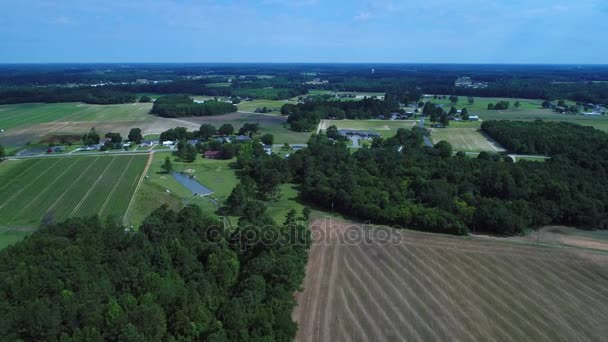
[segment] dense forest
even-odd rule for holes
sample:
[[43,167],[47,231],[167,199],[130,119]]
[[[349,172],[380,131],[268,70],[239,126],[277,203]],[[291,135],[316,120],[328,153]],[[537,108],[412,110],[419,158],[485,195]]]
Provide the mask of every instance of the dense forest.
[[608,160],[608,134],[589,126],[583,126],[566,122],[547,122],[539,120],[532,122],[504,121],[484,121],[481,126],[482,130],[510,151],[522,154],[541,154],[551,156],[563,154],[572,159],[580,159],[584,155],[603,163]]
[[307,148],[292,154],[288,160],[265,155],[259,152],[238,157],[242,174],[255,182],[258,193],[272,196],[282,181],[299,183],[302,198],[312,204],[328,209],[334,209],[349,216],[379,224],[387,224],[427,231],[455,234],[466,234],[470,231],[503,235],[520,234],[526,229],[551,224],[560,224],[588,228],[608,229],[608,179],[603,162],[592,163],[591,156],[557,156],[543,163],[522,161],[513,163],[510,157],[483,152],[476,158],[470,158],[461,153],[453,154],[449,143],[441,141],[432,148],[423,146],[423,132],[416,128],[410,131],[401,129],[394,137],[385,140],[375,139],[371,148],[362,148],[351,154],[345,143],[329,139],[325,134],[313,135]]
[[399,106],[397,102],[380,100],[371,98],[367,98],[360,101],[328,101],[315,99],[294,105],[295,104],[286,104],[281,107],[281,114],[289,116],[287,121],[293,131],[312,131],[316,129],[321,119],[366,119],[375,118],[380,115],[389,115],[393,112],[399,112]]
[[196,103],[191,97],[184,95],[166,95],[155,100],[151,113],[164,117],[174,118],[178,117],[197,116],[207,116],[218,115],[235,112],[239,109],[232,104],[216,100],[208,100],[203,103]]
[[191,341],[196,340],[231,341],[290,341],[294,338],[297,327],[290,317],[295,303],[293,295],[303,280],[310,235],[304,223],[291,212],[284,225],[277,225],[264,212],[264,207],[246,211],[233,232],[217,226],[218,218],[204,215],[197,206],[188,206],[178,213],[161,206],[144,221],[139,231],[131,231],[110,222],[102,223],[98,218],[74,219],[42,228],[21,242],[0,252],[0,339],[6,341]]
[[8,88],[0,88],[0,104],[9,104],[33,102],[55,103],[64,102],[80,102],[92,104],[112,104],[131,103],[136,101],[135,95],[131,93],[96,87],[78,87],[74,88],[56,87],[35,87],[15,88],[12,87]]

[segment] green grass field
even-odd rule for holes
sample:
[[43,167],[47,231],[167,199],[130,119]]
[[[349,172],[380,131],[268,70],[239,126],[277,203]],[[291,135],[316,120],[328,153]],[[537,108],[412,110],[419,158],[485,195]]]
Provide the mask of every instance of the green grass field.
[[431,131],[431,138],[434,143],[444,140],[450,143],[455,151],[474,152],[488,151],[495,152],[501,152],[505,150],[499,145],[490,141],[480,132],[478,128],[433,128]]
[[[133,209],[130,213],[128,219],[132,225],[137,226],[154,210],[164,204],[174,209],[178,209],[187,204],[196,204],[208,212],[215,212],[217,208],[212,199],[220,204],[224,202],[238,182],[235,171],[229,166],[235,160],[216,160],[204,159],[199,156],[194,163],[185,163],[177,161],[170,153],[155,153],[147,175],[137,193]],[[161,165],[168,155],[173,161],[175,171],[180,172],[187,170],[193,170],[198,182],[214,191],[212,195],[205,197],[195,196],[187,189],[180,184],[170,175],[161,172]]]
[[[511,103],[510,111],[517,111],[541,109],[543,100],[537,99],[506,98],[477,97],[473,97],[474,101],[474,104],[468,104],[468,96],[458,96],[459,101],[455,104],[451,103],[447,94],[445,99],[435,99],[431,96],[425,96],[421,101],[425,102],[429,101],[434,104],[443,104],[448,111],[453,106],[459,109],[466,107],[470,112],[472,111],[487,110],[487,106],[491,103],[495,104],[500,101],[507,101]],[[520,101],[520,106],[517,110],[513,106],[516,101]],[[568,105],[575,103],[568,101]]]
[[254,112],[257,108],[261,108],[265,107],[274,109],[276,109],[268,114],[275,114],[280,115],[280,110],[283,105],[289,103],[294,104],[298,103],[291,100],[253,100],[251,101],[243,101],[237,105],[239,111],[248,112]]
[[53,104],[31,103],[26,104],[0,105],[0,129],[9,130],[17,127],[34,124],[39,124],[57,121],[70,122],[101,121],[135,121],[144,120],[147,116],[153,104],[147,103],[123,104],[119,105],[92,105],[77,103],[59,103]]
[[82,217],[96,215],[103,217],[113,217],[119,220],[123,218],[149,156],[80,156],[72,157],[30,159],[19,161],[10,161],[0,164],[0,226],[11,226],[37,227],[45,217],[59,222],[69,217]]

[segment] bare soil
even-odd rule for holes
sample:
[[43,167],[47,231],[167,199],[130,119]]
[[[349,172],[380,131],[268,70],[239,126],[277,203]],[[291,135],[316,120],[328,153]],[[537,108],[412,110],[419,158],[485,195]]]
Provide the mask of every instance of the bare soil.
[[608,335],[608,254],[585,249],[544,245],[538,246],[526,241],[511,241],[486,238],[456,237],[358,225],[342,221],[315,220],[312,224],[314,242],[310,252],[303,289],[296,297],[299,306],[292,313],[299,326],[296,341],[305,341],[454,340],[469,340],[600,341]]

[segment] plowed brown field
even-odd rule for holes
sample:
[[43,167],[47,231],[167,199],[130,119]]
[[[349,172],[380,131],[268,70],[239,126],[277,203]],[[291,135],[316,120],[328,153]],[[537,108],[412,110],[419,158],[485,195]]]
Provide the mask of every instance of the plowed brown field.
[[341,221],[318,220],[312,223],[314,243],[311,249],[303,293],[297,293],[298,306],[292,316],[300,324],[296,341],[351,341],[407,340],[442,341],[452,340],[505,341],[595,341],[606,340],[608,332],[608,254],[572,248],[542,247],[529,244],[436,235],[406,231],[355,226]]

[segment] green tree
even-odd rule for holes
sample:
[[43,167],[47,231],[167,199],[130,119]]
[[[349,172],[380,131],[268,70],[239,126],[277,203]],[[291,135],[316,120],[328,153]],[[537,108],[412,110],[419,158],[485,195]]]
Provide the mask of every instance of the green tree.
[[1,145],[0,146],[0,161],[3,161],[6,156],[5,148]]
[[259,124],[257,123],[245,123],[239,130],[239,135],[247,135],[251,136],[253,134],[258,132],[259,128]]
[[139,100],[140,103],[148,103],[152,101],[152,99],[148,96],[141,96]]
[[514,105],[514,109],[515,107],[516,109],[520,107],[520,102],[519,101],[515,101]]
[[171,161],[170,157],[167,156],[165,159],[164,163],[161,165],[161,169],[166,173],[170,173],[173,169],[173,165]]
[[447,158],[452,156],[453,149],[450,143],[446,141],[442,140],[440,141],[434,145],[434,149],[438,151],[440,156],[443,158]]
[[140,144],[143,139],[142,132],[140,128],[132,128],[129,133],[128,136],[129,141],[134,142],[137,144]]
[[468,120],[469,118],[469,113],[467,108],[463,108],[461,111],[461,116],[462,120]]
[[82,140],[84,145],[86,145],[86,146],[99,144],[100,138],[99,134],[96,132],[95,127],[91,128],[89,132],[83,135]]
[[195,146],[191,144],[186,144],[186,146],[184,154],[184,161],[189,162],[191,162],[190,163],[195,161],[197,156],[197,150]]
[[202,124],[199,129],[199,136],[202,140],[206,141],[207,140],[211,137],[216,134],[217,130],[216,129],[213,125],[207,124]]
[[233,125],[226,123],[228,124],[224,124],[218,129],[218,133],[223,136],[228,136],[233,134],[235,130],[233,126]]
[[448,113],[444,113],[440,116],[439,120],[441,124],[447,127],[449,124],[449,118],[447,114]]
[[302,217],[303,221],[308,221],[310,217],[311,213],[311,209],[308,207],[304,207],[302,211]]
[[272,145],[274,141],[274,136],[271,134],[263,134],[261,138],[262,143],[266,145]]
[[110,140],[112,144],[117,144],[121,143],[123,139],[122,138],[120,134],[121,133],[117,133],[109,132],[105,134],[105,138],[111,139]]
[[467,101],[469,105],[473,105],[475,101],[474,97],[469,96],[467,99]]
[[453,95],[452,94],[449,98],[449,99],[452,104],[456,104],[459,100],[457,96]]

